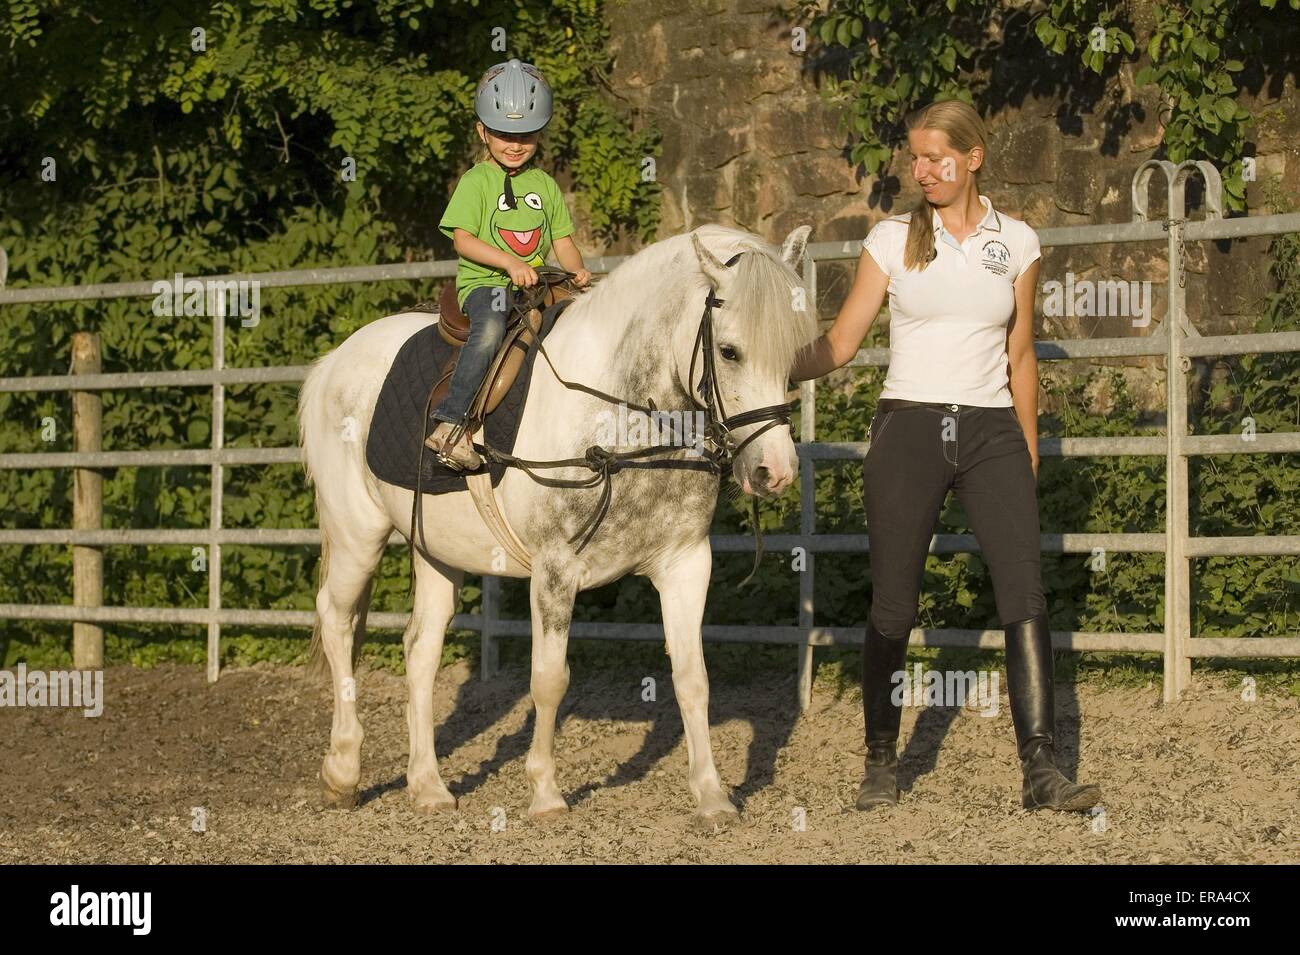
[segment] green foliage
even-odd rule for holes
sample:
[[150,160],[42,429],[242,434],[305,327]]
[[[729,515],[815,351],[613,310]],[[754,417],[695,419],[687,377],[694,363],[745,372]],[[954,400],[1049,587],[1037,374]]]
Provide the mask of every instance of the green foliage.
[[1105,71],[1107,53],[1117,53],[1122,49],[1125,54],[1132,54],[1137,47],[1133,37],[1117,20],[1123,7],[1108,0],[1051,0],[1046,9],[1035,21],[1035,34],[1049,53],[1061,55],[1073,50],[1078,52],[1083,65],[1099,76]]
[[[1280,25],[1295,31],[1295,19],[1276,9],[1276,0],[1178,0],[1156,5],[1159,14],[1148,36],[1136,38],[1125,18],[1128,4],[1115,0],[1050,0],[1032,19],[1034,34],[1050,56],[1077,55],[1083,68],[1102,76],[1143,47],[1149,61],[1136,75],[1137,86],[1157,85],[1162,95],[1163,151],[1175,164],[1188,159],[1209,159],[1221,168],[1227,207],[1245,209],[1244,153],[1252,116],[1237,101],[1238,89],[1235,77],[1262,48],[1261,38]],[[845,103],[847,128],[854,136],[851,157],[873,175],[889,162],[904,114],[930,101],[956,98],[968,100],[985,92],[977,63],[1003,43],[1002,35],[1023,29],[1020,4],[1002,0],[944,0],[949,16],[934,15],[933,5],[911,0],[833,0],[823,13],[816,4],[805,3],[804,16],[812,16],[812,32],[844,62],[844,75],[826,88],[829,95]],[[1289,0],[1290,10],[1300,9],[1300,0]]]
[[1169,111],[1163,143],[1169,159],[1176,163],[1189,159],[1210,159],[1221,167],[1228,207],[1245,209],[1245,187],[1241,163],[1251,114],[1236,102],[1237,88],[1233,75],[1245,69],[1245,59],[1257,57],[1262,45],[1258,31],[1265,24],[1238,0],[1195,0],[1161,7],[1159,20],[1146,46],[1150,64],[1137,73],[1138,85],[1157,84]]
[[[1300,517],[1295,504],[1300,498],[1300,469],[1289,455],[1249,454],[1194,458],[1193,479],[1199,491],[1192,500],[1192,533],[1210,536],[1300,535]],[[1208,635],[1291,636],[1300,624],[1300,563],[1293,558],[1208,558],[1196,562],[1193,630]],[[1300,356],[1296,353],[1267,353],[1206,360],[1191,402],[1193,431],[1202,434],[1246,434],[1248,422],[1254,433],[1300,432]],[[1261,296],[1255,332],[1300,331],[1300,234],[1290,233],[1274,237],[1270,243],[1272,289]],[[1273,180],[1264,188],[1267,201],[1276,209],[1290,208],[1294,201]]]
[[933,4],[920,0],[837,0],[813,19],[811,30],[825,45],[844,48],[848,61],[848,76],[831,85],[830,92],[844,102],[848,127],[856,136],[850,159],[863,164],[869,173],[876,173],[888,162],[901,117],[914,105],[956,97],[971,100],[960,78],[968,70],[978,37],[978,29],[990,7],[989,0],[944,0],[951,17],[934,16]]
[[577,180],[592,185],[592,195],[599,197],[599,202],[583,201],[581,214],[597,234],[612,238],[621,222],[628,222],[643,242],[653,241],[658,223],[660,187],[656,178],[645,174],[659,151],[657,134],[647,132],[634,137],[622,119],[594,103],[584,103],[579,109],[574,126],[575,134],[591,146],[574,159],[573,168]]
[[[603,70],[608,67],[607,31],[597,0],[461,3],[444,0],[394,0],[366,5],[318,0],[143,3],[132,0],[56,0],[47,4],[12,3],[0,23],[5,74],[24,78],[0,93],[7,150],[3,170],[9,182],[35,184],[46,155],[59,161],[59,184],[30,190],[29,202],[50,208],[53,194],[88,205],[94,190],[111,193],[93,204],[101,214],[117,209],[116,194],[138,191],[158,199],[159,254],[173,252],[180,232],[165,230],[167,218],[189,218],[202,207],[193,229],[224,238],[227,252],[299,205],[336,211],[347,201],[344,162],[354,162],[358,181],[376,189],[384,215],[402,221],[401,212],[412,209],[424,221],[406,240],[441,241],[433,228],[450,185],[476,144],[472,97],[477,78],[488,65],[514,54],[538,64],[556,89],[556,114],[543,139],[546,153],[579,174],[575,185],[585,207],[601,210],[596,232],[611,237],[625,229],[644,239],[657,223],[657,192],[649,182],[636,191],[627,182],[655,150],[656,134],[622,115],[604,91]],[[130,247],[104,243],[116,253],[115,269],[138,260]],[[496,31],[509,40],[505,49],[493,49]],[[131,190],[149,179],[153,188]]]

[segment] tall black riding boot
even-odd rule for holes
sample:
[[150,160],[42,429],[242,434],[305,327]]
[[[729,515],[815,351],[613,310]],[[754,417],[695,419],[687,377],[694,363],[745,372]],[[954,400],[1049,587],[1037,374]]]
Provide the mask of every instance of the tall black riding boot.
[[1054,761],[1054,696],[1053,661],[1048,620],[1045,614],[1005,626],[1007,682],[1013,720],[1024,777],[1022,803],[1025,809],[1046,808],[1067,811],[1086,811],[1101,802],[1101,793],[1097,785],[1080,785],[1069,781],[1057,768]]
[[893,704],[894,674],[904,668],[908,641],[906,636],[896,640],[881,634],[868,619],[862,657],[862,687],[866,743],[865,776],[856,801],[856,809],[867,810],[882,805],[894,805],[898,802],[896,745],[901,721],[901,707]]

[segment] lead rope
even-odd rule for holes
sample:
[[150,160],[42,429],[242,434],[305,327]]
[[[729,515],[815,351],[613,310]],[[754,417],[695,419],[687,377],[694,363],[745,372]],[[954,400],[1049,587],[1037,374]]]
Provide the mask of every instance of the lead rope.
[[[720,386],[717,380],[712,349],[712,308],[724,305],[725,301],[715,297],[711,288],[706,300],[705,312],[697,338],[697,345],[704,356],[705,368],[700,387],[706,401],[707,421],[716,422],[721,430],[720,441],[731,457],[737,456],[753,440],[771,428],[783,423],[789,425],[790,404],[775,405],[744,412],[732,418],[727,418]],[[755,539],[755,559],[749,574],[737,585],[737,589],[743,588],[754,576],[759,568],[764,551],[758,497],[752,496],[750,502],[751,524]],[[731,430],[767,418],[773,419],[754,432],[731,452]],[[695,350],[693,349],[688,381],[694,381]],[[736,260],[734,256],[726,265],[730,265]]]
[[408,585],[408,595],[413,597],[415,585],[415,563],[417,555],[416,530],[418,525],[421,545],[419,551],[421,556],[425,553],[422,514],[422,496],[421,492],[423,459],[426,446],[425,442],[429,435],[429,424],[433,395],[439,382],[435,381],[429,392],[424,413],[421,440],[417,458],[417,466],[413,496],[410,532],[408,538],[411,549]]

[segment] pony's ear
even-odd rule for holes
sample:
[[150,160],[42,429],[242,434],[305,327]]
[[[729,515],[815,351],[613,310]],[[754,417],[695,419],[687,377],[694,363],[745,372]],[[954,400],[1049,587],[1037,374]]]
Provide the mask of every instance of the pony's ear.
[[785,238],[781,252],[781,256],[785,263],[791,267],[795,272],[800,272],[805,250],[812,226],[805,225],[796,228]]
[[701,270],[715,289],[719,288],[724,284],[728,271],[725,265],[721,262],[704,246],[699,237],[698,230],[691,233],[692,244]]

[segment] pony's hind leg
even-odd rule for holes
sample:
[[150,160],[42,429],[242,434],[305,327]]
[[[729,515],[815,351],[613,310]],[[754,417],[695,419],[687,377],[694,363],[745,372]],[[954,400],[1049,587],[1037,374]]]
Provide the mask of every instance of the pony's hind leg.
[[568,807],[557,784],[554,756],[554,742],[557,712],[568,686],[567,643],[577,585],[557,567],[534,560],[530,590],[532,629],[531,694],[536,708],[533,740],[526,761],[526,770],[534,792],[528,814],[535,818],[566,812]]
[[407,716],[410,741],[410,751],[407,776],[407,792],[413,806],[419,811],[436,811],[456,808],[456,800],[445,785],[438,770],[434,739],[433,688],[440,661],[446,629],[453,615],[457,596],[463,577],[463,571],[415,555],[415,591],[413,611],[404,638],[408,693]]
[[328,526],[322,514],[322,579],[316,602],[320,644],[328,661],[332,679],[334,703],[329,750],[321,766],[322,801],[325,805],[346,808],[356,805],[356,792],[360,777],[360,753],[364,735],[357,713],[354,667],[364,636],[364,624],[372,576],[382,554],[389,530],[368,540],[354,531],[350,533]]

